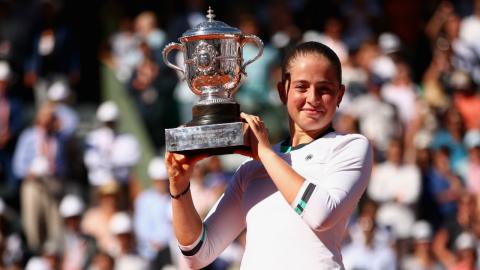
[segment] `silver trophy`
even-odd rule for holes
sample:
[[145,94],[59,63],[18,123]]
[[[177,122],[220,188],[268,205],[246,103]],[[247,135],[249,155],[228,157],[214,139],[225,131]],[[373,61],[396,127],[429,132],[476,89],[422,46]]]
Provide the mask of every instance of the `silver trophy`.
[[[166,149],[170,152],[178,152],[186,154],[204,153],[215,154],[222,154],[231,153],[236,149],[242,149],[249,148],[245,134],[248,127],[246,123],[242,122],[240,116],[240,107],[233,97],[238,90],[242,75],[246,75],[245,70],[246,66],[258,59],[263,53],[263,42],[256,36],[242,34],[240,30],[214,19],[213,9],[209,8],[206,21],[185,32],[179,39],[180,43],[170,43],[163,49],[163,58],[166,65],[183,73],[190,89],[195,94],[199,96],[199,100],[192,108],[193,119],[182,127],[165,130]],[[259,49],[258,54],[252,59],[245,62],[242,57],[243,46],[252,41]],[[180,50],[184,56],[185,70],[171,63],[168,58],[169,53],[173,50]]]

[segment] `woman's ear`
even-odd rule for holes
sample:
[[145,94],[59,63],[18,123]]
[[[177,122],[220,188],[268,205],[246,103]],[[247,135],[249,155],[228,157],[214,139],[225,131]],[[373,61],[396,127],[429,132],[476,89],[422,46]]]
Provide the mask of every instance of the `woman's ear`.
[[341,84],[340,85],[339,90],[337,98],[337,106],[338,108],[343,98],[345,91],[345,85]]
[[284,105],[287,103],[287,95],[285,87],[283,82],[278,82],[277,85],[277,89],[279,96],[281,100]]

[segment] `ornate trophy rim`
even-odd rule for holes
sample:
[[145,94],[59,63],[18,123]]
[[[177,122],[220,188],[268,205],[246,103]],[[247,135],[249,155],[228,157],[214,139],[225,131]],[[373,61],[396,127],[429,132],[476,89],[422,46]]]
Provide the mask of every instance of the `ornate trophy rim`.
[[227,35],[237,36],[241,36],[242,32],[237,28],[231,26],[221,21],[214,20],[215,14],[214,16],[213,11],[210,6],[208,10],[206,16],[208,20],[201,23],[183,33],[179,40],[183,41],[193,37],[200,36],[220,35],[220,36],[224,37]]

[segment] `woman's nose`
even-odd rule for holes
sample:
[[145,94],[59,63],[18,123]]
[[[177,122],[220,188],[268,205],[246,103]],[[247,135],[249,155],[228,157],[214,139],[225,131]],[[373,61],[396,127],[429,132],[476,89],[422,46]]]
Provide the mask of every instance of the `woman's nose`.
[[320,92],[315,89],[315,88],[312,87],[308,90],[307,95],[307,100],[309,103],[316,104],[320,102],[321,98]]

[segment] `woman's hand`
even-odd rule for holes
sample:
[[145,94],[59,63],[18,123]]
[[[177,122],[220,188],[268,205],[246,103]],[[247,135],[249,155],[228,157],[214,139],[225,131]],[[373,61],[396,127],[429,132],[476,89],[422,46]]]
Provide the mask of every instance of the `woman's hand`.
[[186,156],[181,154],[166,152],[165,155],[165,163],[167,168],[170,184],[170,190],[171,194],[178,194],[185,190],[187,187],[194,167],[197,162],[207,157],[207,155],[190,156]]
[[257,116],[247,114],[242,112],[240,115],[242,119],[243,119],[248,123],[250,132],[250,142],[251,152],[246,154],[259,161],[261,153],[266,151],[271,150],[271,143],[270,145],[268,130],[265,126],[264,122]]

